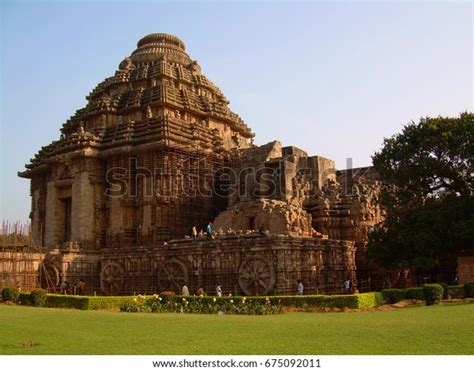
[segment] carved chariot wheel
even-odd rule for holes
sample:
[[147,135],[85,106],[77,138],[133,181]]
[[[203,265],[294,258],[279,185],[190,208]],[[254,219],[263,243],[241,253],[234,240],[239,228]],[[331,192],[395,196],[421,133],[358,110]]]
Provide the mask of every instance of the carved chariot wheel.
[[114,263],[108,263],[101,269],[100,279],[101,289],[105,294],[110,296],[119,295],[122,293],[124,282],[124,271],[121,265]]
[[267,295],[273,289],[275,282],[275,272],[270,262],[264,257],[255,255],[244,260],[239,269],[238,278],[239,286],[246,295]]
[[180,261],[176,259],[171,259],[164,261],[158,270],[158,287],[160,291],[173,291],[180,295],[183,285],[187,285],[188,281],[188,275],[186,266]]
[[39,270],[39,274],[40,286],[44,289],[49,289],[58,287],[60,282],[60,274],[59,269],[55,266],[53,262],[44,261],[40,265]]

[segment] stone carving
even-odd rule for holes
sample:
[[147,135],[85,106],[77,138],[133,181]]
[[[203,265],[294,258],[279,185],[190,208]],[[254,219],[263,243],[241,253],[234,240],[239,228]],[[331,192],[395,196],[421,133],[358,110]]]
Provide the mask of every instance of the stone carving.
[[275,272],[270,262],[262,256],[252,256],[243,261],[239,269],[239,275],[238,279],[240,287],[246,295],[269,295],[274,287],[275,279]]
[[150,106],[147,106],[146,111],[146,118],[149,119],[153,118],[153,114]]
[[121,265],[112,262],[106,264],[103,268],[100,274],[100,282],[101,288],[104,294],[113,296],[122,294],[123,287],[124,283],[124,271]]
[[134,68],[134,65],[132,59],[128,57],[127,57],[120,63],[119,68],[119,70],[123,71],[127,71]]
[[169,259],[162,263],[158,270],[158,285],[160,291],[173,291],[180,294],[182,286],[188,284],[188,274],[186,266],[180,261],[176,259]]
[[100,126],[101,128],[105,128],[107,124],[107,116],[104,114],[102,114],[100,120]]

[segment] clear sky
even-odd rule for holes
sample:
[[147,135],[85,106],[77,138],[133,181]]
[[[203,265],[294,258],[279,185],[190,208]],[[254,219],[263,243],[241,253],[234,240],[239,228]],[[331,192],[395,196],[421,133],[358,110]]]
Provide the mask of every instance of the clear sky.
[[354,166],[371,165],[371,154],[381,147],[383,138],[400,131],[403,125],[422,116],[454,116],[473,107],[473,5],[469,2],[221,2],[82,1],[68,2],[37,1],[31,2],[1,0],[1,126],[0,219],[27,220],[30,208],[29,182],[15,175],[40,148],[58,138],[61,125],[78,109],[86,105],[85,96],[103,79],[114,74],[120,61],[135,49],[137,41],[146,34],[160,32],[175,34],[184,41],[191,58],[198,60],[205,75],[218,85],[231,102],[231,108],[240,115],[256,133],[256,144],[262,144],[277,139],[288,145],[295,145],[311,153],[335,159],[338,168],[346,168],[346,158],[352,158]]

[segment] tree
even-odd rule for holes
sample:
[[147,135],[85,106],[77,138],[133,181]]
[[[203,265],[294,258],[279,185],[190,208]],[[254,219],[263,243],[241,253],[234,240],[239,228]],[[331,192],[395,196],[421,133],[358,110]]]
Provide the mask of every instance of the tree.
[[474,198],[474,114],[466,112],[455,118],[423,118],[417,125],[413,122],[403,128],[402,132],[384,140],[383,148],[373,156],[373,163],[384,184],[381,200],[387,214],[385,221],[374,230],[369,237],[369,255],[380,260],[384,266],[425,270],[452,263],[459,254],[474,254]]

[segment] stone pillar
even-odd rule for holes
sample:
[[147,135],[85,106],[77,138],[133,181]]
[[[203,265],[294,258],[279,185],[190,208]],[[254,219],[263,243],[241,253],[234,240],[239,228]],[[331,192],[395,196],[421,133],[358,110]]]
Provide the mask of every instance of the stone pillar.
[[108,202],[109,206],[108,225],[108,232],[113,235],[117,234],[124,228],[123,221],[123,215],[124,211],[121,205],[121,199],[116,196],[111,196]]
[[48,247],[53,247],[58,245],[61,243],[60,238],[59,213],[59,202],[57,194],[57,190],[55,186],[53,180],[47,183],[46,205],[45,222],[45,238],[44,245]]
[[32,199],[31,226],[31,230],[32,238],[34,243],[39,245],[43,245],[41,229],[42,225],[40,224],[45,221],[40,220],[40,212],[39,208],[40,198],[40,191],[41,190],[37,189],[32,192]]
[[71,240],[80,243],[82,248],[89,248],[93,247],[94,239],[95,214],[94,199],[94,192],[88,172],[80,172],[75,175],[72,187],[72,215],[71,236]]

